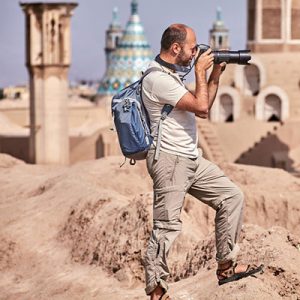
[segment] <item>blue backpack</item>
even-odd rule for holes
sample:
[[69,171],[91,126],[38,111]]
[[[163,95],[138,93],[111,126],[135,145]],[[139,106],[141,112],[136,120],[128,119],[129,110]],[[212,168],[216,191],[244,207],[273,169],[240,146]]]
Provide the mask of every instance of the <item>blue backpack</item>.
[[[145,159],[154,139],[150,131],[150,120],[146,109],[142,100],[142,81],[151,71],[162,71],[161,69],[154,67],[147,70],[140,79],[129,86],[123,89],[113,97],[111,105],[113,118],[118,137],[121,150],[124,156],[130,159],[130,164],[134,165],[137,160]],[[173,108],[173,106],[167,104],[162,108],[161,117],[154,135],[157,133],[157,143],[155,153],[155,159],[158,159],[161,137],[162,123]]]

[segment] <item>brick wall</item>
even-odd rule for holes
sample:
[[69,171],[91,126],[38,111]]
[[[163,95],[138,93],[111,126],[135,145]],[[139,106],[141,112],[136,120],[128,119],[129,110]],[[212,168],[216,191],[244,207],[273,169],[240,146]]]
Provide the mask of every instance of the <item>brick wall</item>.
[[264,0],[263,3],[263,12],[262,37],[265,39],[280,39],[281,37],[281,20],[282,16],[281,5],[281,0]]
[[248,40],[254,40],[255,36],[255,29],[256,23],[255,25],[256,20],[255,16],[256,4],[256,0],[249,0],[248,3]]
[[300,39],[300,2],[299,0],[295,0],[293,1],[292,2],[292,22],[291,27],[292,25],[291,32],[291,38],[294,39]]

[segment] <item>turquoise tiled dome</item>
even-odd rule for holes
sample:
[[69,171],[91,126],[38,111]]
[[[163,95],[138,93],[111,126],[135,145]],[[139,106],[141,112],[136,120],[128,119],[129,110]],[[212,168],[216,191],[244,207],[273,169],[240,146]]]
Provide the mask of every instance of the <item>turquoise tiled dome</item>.
[[150,62],[153,58],[153,54],[147,41],[144,33],[144,29],[140,21],[137,8],[138,8],[137,0],[132,0],[131,5],[131,15],[126,27],[124,34],[115,51],[110,55],[109,60],[108,67],[99,87],[98,92],[101,95],[112,95],[123,88],[132,83],[140,78],[141,72],[146,70]]

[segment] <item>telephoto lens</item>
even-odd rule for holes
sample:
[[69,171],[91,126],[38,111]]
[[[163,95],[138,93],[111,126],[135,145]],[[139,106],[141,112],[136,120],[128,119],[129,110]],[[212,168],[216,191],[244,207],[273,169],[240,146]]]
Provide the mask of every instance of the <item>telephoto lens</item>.
[[[212,52],[214,55],[214,62],[215,64],[219,64],[223,62],[225,62],[228,64],[232,64],[249,65],[249,60],[251,60],[250,50],[243,50],[231,51],[227,50],[217,51],[213,50]],[[199,50],[199,55],[197,58],[211,47],[207,46],[209,45],[202,44],[198,44],[200,45],[197,45],[200,51]]]

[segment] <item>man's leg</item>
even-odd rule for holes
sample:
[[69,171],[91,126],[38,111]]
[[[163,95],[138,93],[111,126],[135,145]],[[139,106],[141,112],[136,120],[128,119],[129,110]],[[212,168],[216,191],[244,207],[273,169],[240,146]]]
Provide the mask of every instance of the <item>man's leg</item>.
[[220,266],[221,265],[236,260],[239,249],[237,242],[241,230],[244,201],[243,193],[241,191],[216,165],[201,157],[198,159],[195,179],[188,192],[189,193],[201,201],[213,208],[216,212],[215,223],[216,245],[217,254],[216,258]]
[[157,292],[161,295],[168,290],[167,279],[169,275],[169,269],[167,263],[167,256],[171,245],[180,232],[181,229],[177,230],[158,228],[154,225],[153,231],[152,231],[145,258],[146,287],[145,291],[147,295],[151,295],[157,287],[161,288],[161,290]]
[[153,160],[154,152],[149,152],[147,158],[147,165],[149,173],[153,180],[154,195],[153,212],[153,229],[145,257],[146,291],[147,295],[151,295],[152,299],[157,299],[156,294],[160,295],[168,289],[166,281],[169,275],[169,270],[167,264],[167,256],[171,245],[181,231],[181,226],[180,215],[185,195],[188,187],[194,175],[194,170],[191,170],[192,161],[178,156],[161,152],[158,161]]
[[197,169],[195,178],[188,192],[203,202],[207,204],[216,210],[215,224],[216,244],[217,253],[216,258],[218,262],[217,276],[219,285],[253,275],[263,270],[263,265],[260,266],[236,264],[237,255],[239,250],[238,240],[242,225],[242,219],[244,203],[244,198],[240,189],[228,178],[224,174],[216,165],[200,157],[197,162]]

